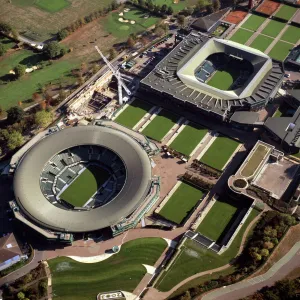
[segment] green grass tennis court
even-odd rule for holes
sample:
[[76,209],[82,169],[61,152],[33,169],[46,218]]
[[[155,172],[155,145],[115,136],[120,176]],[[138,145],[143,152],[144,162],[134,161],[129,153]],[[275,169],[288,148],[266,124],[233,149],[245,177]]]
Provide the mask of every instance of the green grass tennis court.
[[266,18],[259,16],[255,15],[251,15],[246,21],[246,22],[241,25],[242,28],[248,29],[254,31],[256,31],[263,23],[266,19]]
[[182,222],[194,207],[198,201],[202,198],[204,192],[190,185],[183,182],[180,185],[164,206],[159,213],[161,216],[177,224],[181,224]]
[[42,9],[52,13],[58,12],[59,11],[70,5],[70,2],[66,0],[50,0],[52,1],[46,0],[37,0],[36,2],[35,0],[35,5]]
[[300,29],[298,27],[292,26],[288,26],[287,30],[284,32],[280,39],[284,41],[290,42],[291,43],[297,43],[300,38]]
[[145,135],[157,141],[161,141],[163,138],[169,131],[179,119],[179,116],[175,115],[168,111],[163,109],[145,128],[142,132]]
[[204,154],[200,160],[201,162],[221,171],[229,159],[240,144],[236,141],[226,137],[218,136],[212,144]]
[[110,174],[105,170],[95,165],[90,165],[78,176],[64,192],[60,195],[60,199],[62,199],[67,202],[77,207],[83,206],[95,193],[108,178]]
[[264,34],[271,37],[277,37],[281,31],[282,31],[286,24],[284,23],[273,20],[272,19],[262,31],[262,34]]
[[[192,275],[217,268],[227,264],[237,255],[244,234],[246,229],[253,219],[260,213],[254,209],[253,209],[231,244],[228,250],[220,255],[209,249],[205,249],[193,240],[187,240],[178,256],[168,270],[164,271],[156,286],[160,291],[168,291],[180,282]],[[226,272],[227,269],[223,271]]]
[[287,56],[289,53],[289,52],[293,47],[294,46],[290,44],[282,41],[280,41],[275,44],[275,45],[268,54],[268,55],[274,59],[281,61],[285,61],[284,60]]
[[215,241],[219,241],[218,240],[234,216],[238,209],[238,203],[234,203],[231,199],[231,201],[216,200],[215,202],[196,230],[205,236]]
[[230,38],[230,40],[236,42],[243,44],[245,44],[253,34],[253,32],[248,30],[246,30],[242,28],[239,28]]
[[146,102],[138,100],[134,100],[114,121],[129,128],[133,128],[150,109],[151,109],[152,105]]
[[274,15],[277,17],[288,21],[289,20],[290,20],[292,16],[296,13],[297,9],[297,8],[290,6],[286,5],[282,5],[278,12]]
[[258,35],[254,41],[250,44],[250,47],[254,48],[263,52],[268,48],[273,41],[274,39],[271,38],[266,36],[260,35]]
[[184,128],[170,145],[170,149],[171,148],[187,156],[189,156],[204,137],[207,134],[208,130],[207,128],[202,128],[196,125],[192,124],[188,124]]
[[52,282],[53,294],[57,300],[85,300],[96,299],[98,292],[103,292],[119,290],[123,290],[129,292],[133,291],[146,273],[146,269],[142,264],[153,266],[167,246],[167,242],[159,238],[141,238],[126,243],[122,245],[120,252],[101,262],[93,263],[81,263],[66,257],[59,257],[48,261],[52,276]]
[[233,83],[235,79],[234,76],[236,72],[232,73],[232,72],[226,70],[222,71],[221,70],[217,70],[213,76],[205,83],[208,84],[210,86],[223,90],[229,90],[230,87]]

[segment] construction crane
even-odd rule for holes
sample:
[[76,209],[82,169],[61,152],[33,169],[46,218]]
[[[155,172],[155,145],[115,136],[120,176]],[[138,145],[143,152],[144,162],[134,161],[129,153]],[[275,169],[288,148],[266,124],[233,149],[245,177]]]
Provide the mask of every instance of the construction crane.
[[131,94],[131,92],[127,87],[123,81],[121,77],[121,73],[120,73],[119,69],[116,69],[103,54],[98,47],[99,46],[95,46],[95,47],[97,51],[100,55],[103,60],[111,71],[117,80],[118,84],[118,92],[119,104],[122,105],[123,103],[123,99],[122,88],[123,88],[129,97]]

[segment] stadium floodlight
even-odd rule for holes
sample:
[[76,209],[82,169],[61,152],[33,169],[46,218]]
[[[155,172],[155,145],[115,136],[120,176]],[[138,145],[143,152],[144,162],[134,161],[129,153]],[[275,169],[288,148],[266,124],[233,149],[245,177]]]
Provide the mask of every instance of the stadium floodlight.
[[122,87],[126,92],[129,97],[131,94],[131,92],[127,87],[123,81],[121,77],[121,73],[120,73],[119,69],[116,69],[103,54],[98,47],[99,46],[95,46],[95,48],[100,55],[103,60],[116,78],[118,83],[118,92],[119,104],[122,105],[123,103]]

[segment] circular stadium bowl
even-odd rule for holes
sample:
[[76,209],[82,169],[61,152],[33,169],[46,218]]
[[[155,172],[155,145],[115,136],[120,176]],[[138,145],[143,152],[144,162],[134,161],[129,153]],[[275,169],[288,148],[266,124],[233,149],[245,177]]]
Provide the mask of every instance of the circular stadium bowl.
[[[138,142],[125,133],[110,128],[99,126],[82,126],[66,129],[45,138],[33,146],[24,156],[20,161],[14,177],[14,189],[16,200],[20,207],[21,211],[34,221],[46,228],[58,231],[67,232],[87,232],[96,230],[110,226],[115,224],[132,213],[143,201],[146,197],[151,187],[151,164],[148,155]],[[43,178],[48,167],[52,164],[54,159],[58,154],[71,152],[74,147],[78,148],[78,146],[105,149],[114,154],[122,163],[124,170],[124,179],[117,194],[103,205],[85,209],[74,209],[74,207],[67,207],[61,204],[54,188],[52,197],[57,197],[57,202],[49,199],[50,193],[46,193],[41,187]],[[107,159],[102,165],[109,167],[110,159]],[[89,164],[89,158],[85,158],[85,164]]]

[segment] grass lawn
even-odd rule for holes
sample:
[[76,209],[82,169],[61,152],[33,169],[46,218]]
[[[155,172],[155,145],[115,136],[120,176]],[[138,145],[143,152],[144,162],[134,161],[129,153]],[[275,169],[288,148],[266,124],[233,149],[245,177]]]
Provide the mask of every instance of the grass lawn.
[[262,34],[264,34],[271,37],[277,37],[282,30],[286,25],[285,23],[280,22],[273,20],[271,20],[264,29],[263,28]]
[[171,148],[187,156],[189,156],[204,137],[207,134],[208,130],[207,128],[202,128],[196,125],[189,123],[179,134],[175,139],[170,145]]
[[243,44],[245,44],[253,34],[253,32],[246,30],[242,28],[239,28],[230,38],[230,40],[236,42]]
[[144,101],[134,100],[114,121],[129,128],[133,128],[150,109],[151,109],[152,105]]
[[[30,102],[33,94],[39,89],[39,85],[45,85],[51,82],[53,83],[57,82],[61,78],[62,83],[71,83],[76,80],[70,74],[71,70],[77,66],[77,62],[75,62],[68,60],[59,60],[54,62],[50,65],[44,68],[23,76],[21,79],[9,81],[5,84],[0,84],[0,104],[5,110],[12,106],[17,105],[19,101]],[[18,64],[20,59],[26,60],[28,55],[21,53],[17,53],[17,58],[11,59],[10,57],[0,62],[0,76],[3,81],[3,76],[7,75],[9,71],[16,65]],[[28,61],[32,61],[31,59]]]
[[290,20],[292,16],[296,13],[297,9],[297,8],[290,6],[286,5],[282,5],[278,12],[274,15],[277,17],[286,20]]
[[178,120],[179,116],[175,115],[168,111],[163,109],[146,127],[142,132],[145,135],[157,141],[161,141],[163,138],[170,130]]
[[266,18],[259,16],[255,15],[251,15],[246,21],[246,22],[242,24],[242,28],[248,29],[254,31],[256,31],[263,23],[266,19]]
[[42,9],[52,13],[57,12],[61,10],[70,5],[70,2],[66,0],[50,0],[52,1],[46,0],[37,0],[35,3],[38,7]]
[[221,71],[219,70],[215,72],[215,73],[208,82],[206,82],[208,85],[222,90],[229,90],[230,86],[233,84],[234,80],[233,76],[232,76],[231,72],[225,71]]
[[281,37],[280,39],[284,41],[285,41],[296,44],[300,38],[300,29],[298,27],[292,26],[288,26],[288,28]]
[[232,201],[229,202],[220,200],[216,200],[214,205],[211,208],[205,217],[196,230],[197,231],[211,239],[217,242],[237,211],[238,209],[237,204]]
[[[115,36],[115,37],[125,39],[131,34],[145,31],[148,28],[156,24],[159,18],[153,16],[149,16],[149,13],[136,8],[130,7],[130,12],[125,12],[122,18],[129,20],[135,21],[137,23],[133,24],[127,23],[123,23],[118,20],[120,17],[119,15],[120,11],[115,12],[111,13],[105,18],[103,18],[102,23],[104,25],[104,29],[109,33]],[[143,16],[148,15],[149,17],[145,19]]]
[[242,176],[247,177],[252,176],[255,172],[267,153],[268,153],[269,149],[263,145],[259,145],[255,151],[252,155],[247,163],[242,170],[241,173]]
[[[201,272],[214,269],[222,266],[228,263],[237,255],[242,239],[244,232],[251,222],[259,213],[258,211],[254,209],[251,212],[249,216],[239,231],[228,250],[220,255],[210,250],[205,249],[200,246],[193,241],[189,240],[185,243],[185,246],[173,264],[166,273],[166,270],[156,286],[160,291],[167,291],[169,290],[183,280],[188,277]],[[201,277],[197,278],[200,280]]]
[[145,238],[133,240],[122,245],[120,252],[101,262],[87,264],[78,262],[66,257],[59,257],[48,261],[52,275],[53,292],[56,296],[55,299],[60,300],[86,300],[95,299],[98,293],[107,291],[122,290],[132,292],[146,273],[146,268],[141,264],[145,264],[153,266],[167,246],[167,244],[163,239],[157,238]]
[[168,201],[159,213],[163,217],[177,224],[180,224],[194,207],[198,201],[202,198],[203,192],[196,188],[183,182],[169,199]]
[[257,49],[263,52],[268,48],[271,43],[272,43],[273,39],[269,37],[261,35],[258,35],[254,41],[250,44],[250,47]]
[[287,56],[289,53],[289,52],[293,47],[293,45],[280,41],[279,42],[275,44],[275,45],[268,54],[268,55],[274,59],[281,61],[284,61]]
[[218,136],[212,144],[205,153],[200,160],[202,162],[210,166],[219,170],[222,170],[225,165],[233,153],[240,144],[236,141],[228,138],[226,137]]
[[64,192],[60,195],[60,199],[62,199],[71,204],[77,207],[83,206],[95,193],[103,184],[109,177],[109,173],[105,170],[98,167],[94,165],[90,165],[78,176]]

